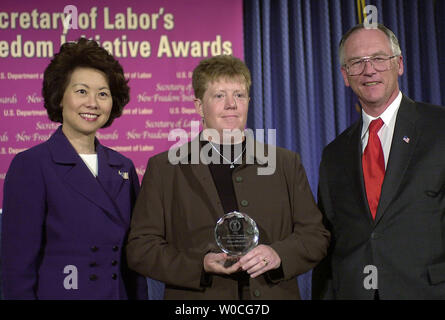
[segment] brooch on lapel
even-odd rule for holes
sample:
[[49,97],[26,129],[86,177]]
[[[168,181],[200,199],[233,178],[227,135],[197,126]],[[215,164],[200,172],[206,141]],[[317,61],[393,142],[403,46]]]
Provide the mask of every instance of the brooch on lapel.
[[124,180],[128,180],[129,178],[129,174],[128,172],[124,172],[120,170],[119,169],[118,173]]

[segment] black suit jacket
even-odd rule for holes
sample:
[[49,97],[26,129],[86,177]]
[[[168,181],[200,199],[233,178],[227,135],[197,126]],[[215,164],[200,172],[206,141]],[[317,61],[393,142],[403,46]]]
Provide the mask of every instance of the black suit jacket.
[[379,295],[381,299],[445,299],[445,107],[429,105],[415,102],[404,96],[398,112],[390,153],[375,221],[372,218],[366,198],[361,161],[361,135],[362,123],[361,119],[345,131],[324,149],[320,169],[319,192],[319,206],[324,215],[324,222],[333,235],[328,257],[313,271],[313,298],[354,299],[374,299],[374,289],[365,289],[364,280],[369,274],[364,272],[367,265],[376,266]]

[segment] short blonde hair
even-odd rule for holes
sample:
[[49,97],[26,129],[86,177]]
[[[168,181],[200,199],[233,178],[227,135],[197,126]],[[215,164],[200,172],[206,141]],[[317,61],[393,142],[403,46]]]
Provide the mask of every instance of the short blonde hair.
[[247,92],[249,93],[251,82],[251,74],[245,63],[241,60],[235,57],[228,55],[220,55],[202,60],[197,67],[193,70],[192,83],[196,99],[202,99],[206,90],[207,90],[208,84],[216,81],[222,78],[227,79],[239,79],[244,80]]

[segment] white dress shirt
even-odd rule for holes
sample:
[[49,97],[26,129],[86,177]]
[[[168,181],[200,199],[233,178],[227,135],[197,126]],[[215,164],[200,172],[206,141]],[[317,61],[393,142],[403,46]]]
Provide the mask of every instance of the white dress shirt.
[[79,154],[79,155],[83,160],[86,165],[90,170],[94,177],[97,177],[98,173],[98,159],[97,154]]
[[380,130],[378,131],[378,135],[381,142],[384,155],[385,165],[385,169],[386,169],[390,151],[396,121],[397,113],[399,109],[402,98],[402,94],[399,90],[399,93],[397,97],[379,117],[373,117],[369,115],[362,109],[362,116],[363,124],[361,136],[362,148],[362,155],[366,147],[368,140],[369,133],[368,128],[371,121],[376,119],[380,117],[384,123]]

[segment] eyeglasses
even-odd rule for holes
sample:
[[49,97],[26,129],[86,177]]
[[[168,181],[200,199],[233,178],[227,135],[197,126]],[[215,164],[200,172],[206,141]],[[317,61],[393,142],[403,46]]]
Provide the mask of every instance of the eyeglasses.
[[366,63],[369,61],[373,67],[376,71],[381,72],[391,69],[391,65],[390,60],[398,55],[394,55],[392,56],[371,56],[363,57],[359,59],[355,60],[344,65],[347,73],[350,76],[356,76],[362,74],[365,68]]

